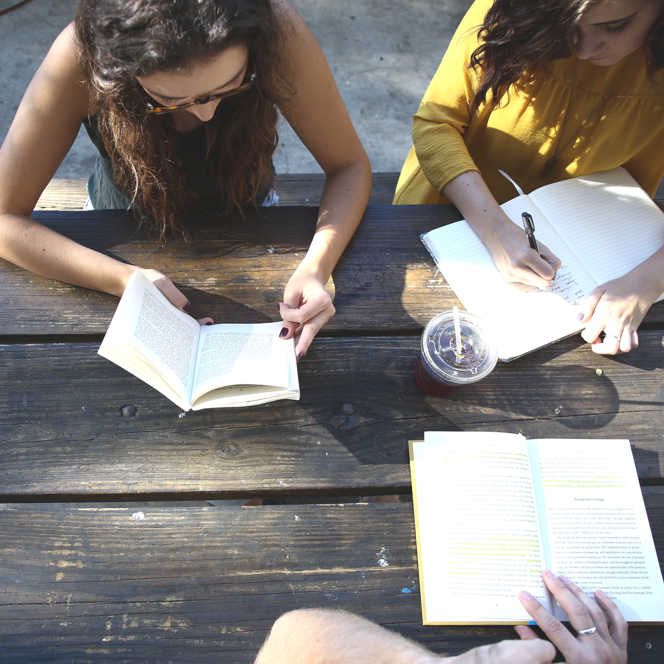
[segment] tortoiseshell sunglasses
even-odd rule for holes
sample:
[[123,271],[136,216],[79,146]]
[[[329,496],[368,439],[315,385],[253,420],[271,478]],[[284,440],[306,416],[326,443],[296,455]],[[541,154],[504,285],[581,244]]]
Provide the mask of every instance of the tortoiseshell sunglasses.
[[137,84],[140,96],[146,108],[148,114],[161,115],[171,113],[198,105],[203,105],[215,100],[227,98],[241,93],[252,88],[256,85],[256,73],[251,75],[250,80],[231,90],[224,92],[212,95],[183,104],[175,106],[156,106],[145,98],[145,92],[141,86]]

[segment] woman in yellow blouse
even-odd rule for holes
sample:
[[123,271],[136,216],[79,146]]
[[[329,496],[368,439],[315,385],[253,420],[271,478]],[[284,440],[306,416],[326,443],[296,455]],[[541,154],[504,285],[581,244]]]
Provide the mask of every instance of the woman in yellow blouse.
[[[489,250],[504,279],[547,289],[561,261],[541,244],[542,260],[530,249],[524,232],[507,218],[498,205],[515,196],[513,187],[497,170],[507,171],[526,193],[552,182],[623,165],[651,196],[664,175],[664,92],[657,74],[664,65],[664,0],[538,0],[531,2],[476,0],[460,25],[414,119],[413,134],[414,145],[404,165],[394,200],[395,204],[454,203]],[[637,329],[649,307],[664,290],[664,246],[626,276],[597,287],[578,316],[587,325],[582,335],[600,353],[626,352],[638,345]]]

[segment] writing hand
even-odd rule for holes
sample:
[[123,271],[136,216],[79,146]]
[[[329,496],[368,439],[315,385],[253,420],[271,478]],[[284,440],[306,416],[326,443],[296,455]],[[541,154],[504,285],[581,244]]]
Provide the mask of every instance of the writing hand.
[[287,339],[294,337],[296,341],[295,351],[298,362],[302,359],[315,336],[322,327],[335,313],[335,309],[322,281],[315,273],[311,273],[301,266],[295,272],[289,281],[284,292],[284,302],[279,304],[279,311],[284,323],[284,327],[287,331],[282,338]]
[[[193,310],[191,303],[188,300],[166,275],[154,269],[145,269],[139,268],[142,273],[149,278],[151,282],[155,285],[174,306],[186,313],[191,314]],[[209,316],[196,320],[202,325],[212,324],[213,320]]]
[[507,222],[496,229],[491,238],[483,238],[495,264],[505,281],[525,284],[546,290],[550,285],[555,274],[562,262],[543,243],[538,243],[541,257],[530,247],[526,234],[517,226],[508,219]]
[[[637,329],[650,307],[659,295],[657,284],[650,284],[638,271],[634,270],[623,277],[606,283],[594,289],[583,305],[578,319],[587,324],[581,335],[584,340],[592,344],[592,351],[602,354],[613,354],[628,352],[639,345]],[[606,333],[604,339],[599,338],[602,332]]]
[[[577,632],[595,627],[596,631],[592,634],[573,636],[568,629],[527,592],[523,591],[519,596],[522,604],[551,641],[563,653],[567,664],[625,664],[627,660],[627,623],[614,602],[600,590],[596,591],[594,601],[576,585],[563,576],[557,577],[547,570],[543,574],[544,582],[567,614],[572,626]],[[514,627],[521,639],[529,640],[538,638],[534,631],[526,626]]]

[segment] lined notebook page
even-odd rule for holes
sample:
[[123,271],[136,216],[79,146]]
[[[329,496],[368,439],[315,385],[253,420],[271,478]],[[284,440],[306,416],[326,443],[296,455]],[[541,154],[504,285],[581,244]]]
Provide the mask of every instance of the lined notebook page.
[[451,287],[466,309],[482,317],[492,328],[497,338],[499,358],[508,361],[581,330],[576,317],[578,312],[576,307],[596,286],[537,208],[526,195],[510,202],[508,216],[520,218],[522,211],[530,212],[535,223],[537,237],[561,258],[566,268],[559,271],[555,284],[549,291],[522,291],[504,281],[485,246],[465,221],[447,225],[424,235],[422,239]]
[[559,234],[598,284],[621,277],[649,257],[664,244],[664,214],[641,188],[625,169],[619,168],[559,182],[541,188],[529,194]]

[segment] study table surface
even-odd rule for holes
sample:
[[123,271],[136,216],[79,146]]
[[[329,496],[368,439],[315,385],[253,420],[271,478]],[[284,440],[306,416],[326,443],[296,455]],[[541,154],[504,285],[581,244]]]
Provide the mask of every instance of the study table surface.
[[[271,624],[282,611],[305,606],[331,606],[355,610],[448,654],[511,636],[508,627],[422,627],[411,504],[278,505],[258,507],[124,507],[128,501],[184,501],[248,497],[317,499],[328,503],[359,495],[410,493],[407,440],[421,439],[426,430],[502,431],[544,438],[630,438],[660,561],[664,547],[664,349],[664,304],[655,305],[644,320],[638,350],[616,357],[597,356],[577,335],[509,364],[500,364],[489,378],[440,400],[420,393],[412,378],[422,327],[430,318],[458,302],[419,240],[419,234],[460,218],[455,208],[443,206],[372,206],[327,284],[337,309],[299,366],[301,399],[248,408],[184,412],[145,384],[96,354],[118,298],[51,281],[0,261],[0,469],[0,642],[16,661],[31,661],[37,651],[53,661],[93,661],[106,655],[124,661],[166,657],[173,661],[251,661]],[[316,207],[267,208],[242,218],[191,220],[189,240],[170,240],[161,249],[147,233],[141,234],[129,212],[35,212],[36,219],[81,243],[125,261],[162,270],[185,292],[198,316],[212,315],[216,322],[266,322],[277,319],[283,287],[306,251],[316,222]],[[631,661],[662,661],[664,631],[660,627],[632,627]]]

